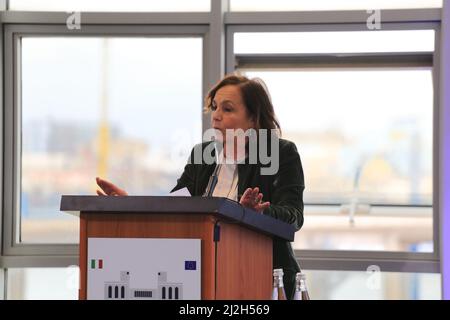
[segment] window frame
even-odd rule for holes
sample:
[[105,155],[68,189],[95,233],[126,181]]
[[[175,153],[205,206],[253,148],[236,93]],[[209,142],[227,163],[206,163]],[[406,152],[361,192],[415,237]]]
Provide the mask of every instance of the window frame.
[[[440,165],[437,171],[439,175],[438,189],[440,204],[440,241],[441,245],[440,249],[441,275],[441,288],[442,298],[446,300],[450,300],[450,178],[450,105],[450,91],[442,90],[439,98],[440,108],[440,130],[439,153]],[[442,15],[442,35],[440,43],[442,52],[440,60],[442,71],[438,84],[443,88],[450,86],[450,31],[450,3],[444,0]]]
[[[434,62],[432,66],[433,78],[433,140],[432,144],[433,152],[432,158],[433,188],[433,252],[398,252],[357,250],[344,250],[296,249],[294,252],[301,267],[306,269],[345,270],[351,271],[366,270],[368,266],[375,264],[380,267],[382,271],[398,271],[440,273],[440,246],[438,180],[439,157],[437,156],[439,137],[439,105],[440,47],[440,18],[436,16],[432,19],[434,10],[414,10],[415,13],[424,12],[420,20],[419,15],[409,21],[400,18],[401,14],[394,15],[386,22],[382,21],[382,30],[412,30],[433,29],[435,33],[435,51],[431,53],[418,52],[392,53],[346,53],[343,57],[339,57],[335,54],[272,54],[234,54],[234,33],[245,32],[309,32],[332,31],[367,31],[366,20],[369,15],[358,12],[341,12],[337,20],[341,23],[329,23],[329,13],[315,12],[303,23],[295,23],[291,22],[297,14],[299,21],[303,13],[292,13],[286,14],[287,23],[283,24],[279,22],[284,13],[275,14],[270,17],[265,13],[229,13],[228,21],[232,21],[232,25],[227,26],[226,67],[227,73],[235,71],[242,62],[253,67],[266,63],[273,66],[282,64],[291,65],[297,61],[304,62],[332,63],[338,60],[348,63],[357,63],[372,64],[395,59],[395,64],[399,66],[417,60],[419,64],[429,63],[430,59]],[[270,23],[262,22],[264,18],[268,19]],[[305,212],[308,212],[308,204],[305,204]],[[323,206],[329,208],[334,206],[331,204]],[[342,21],[347,15],[346,24]]]
[[[3,207],[5,213],[4,220],[3,251],[4,259],[18,258],[23,257],[24,264],[28,257],[33,257],[42,263],[47,259],[55,261],[51,263],[54,267],[54,262],[59,261],[64,265],[77,263],[78,257],[78,244],[32,244],[19,242],[20,224],[21,152],[20,134],[21,124],[20,77],[20,41],[21,37],[61,36],[68,37],[101,37],[105,36],[114,37],[187,37],[194,36],[203,38],[203,56],[208,49],[206,39],[208,31],[208,27],[204,25],[134,26],[112,26],[82,25],[82,29],[75,33],[67,29],[65,25],[55,25],[43,24],[39,25],[23,24],[19,25],[5,24],[5,122],[5,145],[4,150],[5,158],[4,182],[6,186],[12,186],[12,188],[5,188]],[[205,90],[205,66],[203,66],[202,92]],[[60,256],[69,256],[72,258],[60,260]],[[16,266],[15,262],[10,264]]]
[[[6,269],[3,269],[3,236],[3,218],[4,214],[2,210],[0,217],[0,300],[3,300],[5,297],[6,287],[5,278]],[[4,41],[3,33],[4,31],[4,27],[2,21],[1,12],[0,14],[0,61],[4,61],[3,57]],[[0,101],[4,101],[4,90],[3,92],[4,84],[3,80],[4,78],[4,63],[0,63]],[[4,134],[3,130],[4,126],[3,115],[2,111],[0,114],[0,149],[3,153],[4,147],[3,141],[4,139]],[[7,0],[0,0],[0,12],[7,9]],[[0,184],[0,205],[3,206],[3,180]],[[0,177],[3,179],[3,156],[0,159],[0,168],[2,168],[2,171],[0,171]],[[3,103],[1,107],[4,107]]]

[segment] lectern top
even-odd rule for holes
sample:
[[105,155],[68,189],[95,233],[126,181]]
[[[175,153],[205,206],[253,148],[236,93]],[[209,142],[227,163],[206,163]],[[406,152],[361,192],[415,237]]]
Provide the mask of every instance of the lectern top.
[[292,225],[243,207],[238,203],[229,199],[220,197],[202,197],[156,196],[93,196],[63,195],[61,201],[60,210],[78,216],[81,212],[89,214],[115,213],[128,214],[159,214],[163,213],[192,214],[212,214],[225,220],[229,220],[264,233],[273,237],[277,237],[289,241],[293,241],[294,237],[295,229]]

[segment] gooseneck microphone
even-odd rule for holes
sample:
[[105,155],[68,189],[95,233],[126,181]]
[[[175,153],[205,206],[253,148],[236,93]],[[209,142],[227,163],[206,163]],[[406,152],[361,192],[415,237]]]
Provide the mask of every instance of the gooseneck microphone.
[[216,186],[218,181],[218,174],[221,164],[217,163],[215,168],[211,176],[210,177],[208,184],[203,195],[203,197],[211,197]]
[[218,175],[221,165],[219,158],[219,148],[217,144],[217,141],[213,141],[214,145],[216,162],[216,165],[213,172],[210,177],[209,180],[208,184],[203,195],[203,197],[211,197],[218,182]]

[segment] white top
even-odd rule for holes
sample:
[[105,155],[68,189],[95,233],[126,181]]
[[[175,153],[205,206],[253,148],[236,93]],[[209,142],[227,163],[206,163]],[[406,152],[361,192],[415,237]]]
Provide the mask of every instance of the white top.
[[218,176],[218,181],[216,186],[213,192],[213,196],[218,197],[225,197],[235,201],[237,201],[237,191],[238,179],[237,168],[236,164],[225,164],[220,164]]
[[[223,158],[223,150],[220,154],[218,159],[220,167],[218,171],[218,181],[212,195],[216,197],[225,197],[235,201],[237,201],[238,185],[238,173],[236,161],[233,163],[227,163],[226,158]],[[238,156],[238,162],[242,161],[246,157],[245,156]]]

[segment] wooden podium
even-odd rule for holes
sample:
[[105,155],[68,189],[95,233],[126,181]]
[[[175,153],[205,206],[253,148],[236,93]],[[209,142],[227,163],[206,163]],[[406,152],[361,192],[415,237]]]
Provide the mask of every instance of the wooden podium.
[[217,299],[270,299],[272,288],[272,238],[277,237],[293,242],[295,229],[290,225],[270,217],[245,208],[237,203],[226,198],[138,196],[115,197],[95,196],[67,196],[62,196],[60,210],[80,216],[80,249],[79,253],[80,283],[79,299],[87,299],[87,273],[88,263],[87,258],[88,238],[164,238],[201,239],[201,298],[206,300]]

